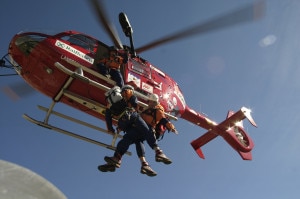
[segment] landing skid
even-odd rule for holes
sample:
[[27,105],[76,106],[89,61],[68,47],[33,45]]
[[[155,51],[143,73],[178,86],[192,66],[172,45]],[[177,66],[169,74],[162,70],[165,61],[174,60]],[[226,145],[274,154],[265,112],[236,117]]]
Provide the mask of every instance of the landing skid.
[[[53,130],[60,133],[76,138],[90,143],[95,144],[102,147],[112,150],[116,151],[116,147],[114,145],[117,137],[123,137],[117,134],[113,137],[113,141],[111,145],[100,142],[83,136],[79,135],[63,129],[56,127],[44,122],[36,120],[26,114],[23,114],[23,118],[35,124],[48,129]],[[70,119],[74,121],[80,121],[75,119],[57,112],[54,112],[55,115],[62,117],[66,119]],[[126,153],[127,155],[131,155],[131,152],[127,151]],[[40,106],[39,108],[45,110],[46,108]],[[82,121],[81,121],[82,124],[88,124]],[[91,128],[92,125],[89,124]]]

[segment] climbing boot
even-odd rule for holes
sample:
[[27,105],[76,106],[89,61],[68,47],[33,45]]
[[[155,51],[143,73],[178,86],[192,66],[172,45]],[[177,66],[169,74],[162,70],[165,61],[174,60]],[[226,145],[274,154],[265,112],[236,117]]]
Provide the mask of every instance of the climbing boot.
[[116,168],[114,165],[110,164],[103,164],[105,165],[100,165],[98,166],[98,170],[100,170],[102,172],[115,172]]
[[163,162],[165,164],[170,164],[172,163],[171,159],[168,158],[162,151],[163,150],[156,150],[156,154],[155,158],[156,162]]
[[148,164],[147,162],[143,162],[141,167],[141,171],[139,171],[143,174],[145,174],[151,177],[156,176],[157,174]]
[[118,158],[114,156],[112,157],[105,156],[104,159],[107,163],[111,164],[118,168],[120,168],[121,163],[121,159]]

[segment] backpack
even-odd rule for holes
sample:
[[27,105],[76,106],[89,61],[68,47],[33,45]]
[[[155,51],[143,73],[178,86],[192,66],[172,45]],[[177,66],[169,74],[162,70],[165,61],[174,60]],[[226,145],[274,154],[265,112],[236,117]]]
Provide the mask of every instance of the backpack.
[[110,104],[110,109],[112,114],[116,116],[120,115],[125,109],[127,105],[121,94],[121,90],[120,87],[116,86],[114,86],[114,87],[108,90],[105,94],[107,102]]
[[[156,124],[155,129],[155,136],[158,141],[162,140],[167,129],[165,126],[164,124],[163,126],[164,121],[162,120],[161,120]],[[155,108],[147,109],[142,113],[152,116],[154,122],[155,120],[155,123],[157,119],[156,116],[156,111],[158,110],[162,110],[164,111],[163,107],[161,105],[157,106]]]
[[123,98],[121,94],[121,90],[120,87],[116,86],[114,86],[114,87],[110,89],[105,93],[106,99],[110,105],[112,105],[122,100]]

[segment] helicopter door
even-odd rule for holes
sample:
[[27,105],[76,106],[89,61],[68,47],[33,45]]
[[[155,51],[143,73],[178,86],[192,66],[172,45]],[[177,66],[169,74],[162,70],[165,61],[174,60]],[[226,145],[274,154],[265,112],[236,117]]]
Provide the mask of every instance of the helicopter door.
[[146,92],[151,93],[153,92],[153,86],[147,83],[151,81],[151,69],[149,65],[147,65],[146,61],[145,63],[141,61],[133,59],[129,59],[127,63],[127,66],[129,70],[127,74],[125,74],[125,81],[126,83],[130,82],[134,82],[139,89]]
[[109,56],[109,50],[108,46],[107,46],[104,44],[100,42],[99,41],[98,45],[94,60],[95,60],[93,64],[94,66],[96,65],[98,60],[104,59],[104,58]]

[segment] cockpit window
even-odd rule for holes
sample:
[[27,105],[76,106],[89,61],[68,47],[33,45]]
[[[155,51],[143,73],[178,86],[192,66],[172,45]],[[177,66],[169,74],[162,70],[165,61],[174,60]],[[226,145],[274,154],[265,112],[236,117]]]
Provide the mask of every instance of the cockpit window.
[[47,37],[40,35],[33,35],[27,34],[29,35],[20,36],[20,37],[16,39],[15,43],[19,48],[25,55],[29,55],[36,45],[45,39]]
[[97,45],[97,41],[84,35],[80,34],[73,34],[75,35],[70,35],[62,37],[61,39],[65,40],[71,43],[72,44],[79,46],[91,52],[94,52],[94,50]]

